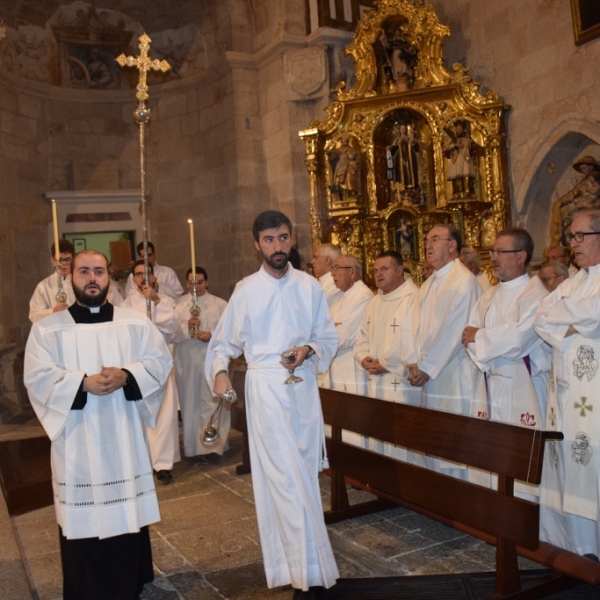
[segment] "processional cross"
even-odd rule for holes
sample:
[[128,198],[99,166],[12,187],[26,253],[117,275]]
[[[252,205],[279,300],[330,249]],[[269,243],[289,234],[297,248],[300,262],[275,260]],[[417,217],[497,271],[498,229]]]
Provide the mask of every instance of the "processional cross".
[[[135,122],[139,125],[140,151],[140,184],[141,196],[140,200],[143,232],[144,266],[145,270],[145,279],[149,286],[148,241],[146,206],[145,163],[145,125],[150,119],[150,109],[146,107],[145,102],[149,97],[147,82],[147,74],[149,70],[153,70],[165,72],[171,68],[167,60],[150,59],[148,54],[150,47],[151,38],[145,33],[139,37],[139,48],[140,52],[139,57],[120,55],[115,59],[121,67],[136,67],[139,72],[139,81],[137,87],[136,97],[139,101],[138,106],[133,114]],[[151,301],[148,297],[146,303],[148,317],[151,318]]]

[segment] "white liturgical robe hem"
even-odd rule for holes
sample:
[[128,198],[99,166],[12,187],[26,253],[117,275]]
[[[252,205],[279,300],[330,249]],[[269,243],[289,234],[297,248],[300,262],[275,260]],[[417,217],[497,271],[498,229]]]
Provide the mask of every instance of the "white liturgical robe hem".
[[[144,430],[145,422],[152,425],[160,409],[164,385],[171,369],[171,356],[161,334],[145,316],[131,310],[114,307],[114,321],[90,324],[76,323],[68,310],[58,312],[34,324],[27,343],[24,368],[26,385],[34,410],[52,442],[51,457],[56,516],[65,536],[69,539],[97,537],[104,538],[138,531],[141,527],[160,520]],[[104,365],[127,369],[135,378],[143,398],[137,401],[126,401],[122,387],[105,397],[87,393],[87,402],[82,410],[70,410],[84,375],[98,374]]]
[[[257,516],[268,587],[290,584],[295,588],[307,590],[309,586],[332,586],[339,575],[323,519],[318,477],[323,455],[323,422],[315,373],[326,371],[337,348],[338,340],[324,292],[315,279],[289,265],[287,273],[280,279],[273,278],[264,268],[238,283],[209,343],[205,370],[212,390],[215,373],[228,367],[229,360],[244,353],[249,367],[246,376],[246,411]],[[279,364],[281,352],[291,347],[310,343],[317,354],[295,370],[304,382],[286,385],[287,371]]]

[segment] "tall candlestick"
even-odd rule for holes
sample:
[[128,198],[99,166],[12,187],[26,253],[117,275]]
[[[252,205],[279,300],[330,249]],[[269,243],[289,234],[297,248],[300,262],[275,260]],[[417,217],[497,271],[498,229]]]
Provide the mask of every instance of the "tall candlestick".
[[193,223],[192,219],[188,219],[190,230],[190,237],[191,255],[191,259],[192,273],[194,282],[196,278],[196,270],[195,249],[194,230]]
[[57,262],[57,266],[59,263],[60,256],[59,239],[58,224],[57,209],[56,200],[51,200],[52,209],[53,225],[54,240],[55,254],[55,258]]

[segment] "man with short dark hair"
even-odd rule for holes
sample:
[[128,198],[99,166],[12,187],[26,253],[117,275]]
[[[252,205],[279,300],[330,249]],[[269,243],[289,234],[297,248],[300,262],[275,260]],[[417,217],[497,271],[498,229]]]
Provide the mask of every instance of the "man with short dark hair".
[[[354,348],[354,357],[356,361],[368,375],[368,395],[374,397],[401,403],[420,404],[420,390],[409,385],[406,379],[407,371],[400,359],[400,353],[403,342],[401,334],[401,325],[410,309],[418,291],[416,285],[410,280],[405,279],[402,256],[398,252],[389,250],[379,253],[374,262],[374,278],[378,291],[367,306]],[[407,452],[376,441],[370,441],[370,448],[405,459]]]
[[[148,264],[152,266],[155,277],[163,295],[169,296],[175,300],[183,294],[183,288],[180,283],[174,270],[169,267],[163,265],[159,265],[156,261],[156,252],[153,242],[147,242],[148,254]],[[130,274],[127,280],[126,287],[126,296],[137,293],[137,287],[131,274]],[[144,243],[139,243],[136,248],[139,259],[143,261],[144,257]]]
[[600,556],[600,507],[598,494],[600,471],[600,419],[594,406],[598,406],[599,390],[598,358],[600,354],[600,210],[587,209],[575,212],[568,237],[579,271],[560,285],[542,300],[534,321],[534,329],[552,348],[552,371],[548,387],[548,405],[546,428],[563,432],[565,440],[549,443],[544,455],[540,501],[540,539],[567,549],[578,554]]
[[[65,302],[58,302],[57,297],[59,290],[59,280],[55,270],[38,284],[30,300],[29,320],[34,323],[43,317],[56,312],[67,309],[75,300],[71,282],[71,265],[75,251],[73,244],[69,241],[65,239],[59,239],[59,258],[60,284],[67,298]],[[57,263],[55,255],[55,244],[53,243],[50,250],[53,269],[55,269]]]
[[[195,278],[190,267],[187,273],[187,285],[189,292],[178,300],[176,308],[180,318],[181,326],[175,338],[174,367],[182,419],[184,455],[189,458],[198,457],[209,462],[218,462],[226,449],[230,429],[231,413],[226,407],[222,408],[218,423],[219,436],[215,443],[208,444],[204,441],[203,430],[208,425],[217,405],[204,373],[205,360],[208,344],[220,318],[227,305],[226,301],[208,292],[208,274],[204,268],[196,266]],[[199,316],[193,316],[190,311],[193,304],[194,286]]]
[[[222,398],[231,386],[228,370],[230,360],[244,353],[248,366],[246,377],[246,408],[253,483],[260,539],[268,588],[290,584],[295,588],[294,598],[313,598],[319,587],[332,587],[339,575],[323,519],[318,473],[324,466],[324,428],[316,379],[316,374],[327,369],[337,347],[338,339],[322,288],[312,276],[294,269],[288,261],[292,243],[292,224],[284,214],[270,210],[259,214],[253,225],[254,247],[261,253],[263,261],[261,269],[238,283],[209,343],[206,361],[206,375],[215,393]],[[301,381],[288,384],[289,370],[294,370]],[[290,362],[284,362],[281,355],[286,349],[294,352]]]
[[66,600],[117,600],[137,597],[146,582],[153,581],[153,570],[148,525],[160,520],[144,428],[155,424],[162,400],[164,385],[171,369],[171,356],[161,334],[145,315],[106,303],[109,281],[107,259],[101,254],[90,250],[75,255],[72,280],[76,302],[67,309],[48,316],[33,325],[25,350],[24,379],[34,409],[51,442],[51,463],[56,515],[60,529],[60,547]]

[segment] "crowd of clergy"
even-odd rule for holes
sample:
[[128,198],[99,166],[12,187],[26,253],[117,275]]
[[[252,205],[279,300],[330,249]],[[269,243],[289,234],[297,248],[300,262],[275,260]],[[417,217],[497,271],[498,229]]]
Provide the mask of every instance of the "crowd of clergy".
[[[435,225],[426,235],[423,283],[419,288],[405,271],[400,253],[385,250],[373,262],[376,294],[364,283],[361,262],[331,243],[317,247],[309,264],[323,289],[341,343],[327,373],[319,376],[319,385],[357,394],[540,429],[562,430],[565,440],[546,447],[542,486],[517,485],[517,494],[541,504],[541,539],[583,555],[600,555],[600,419],[598,415],[598,357],[600,353],[600,211],[584,210],[574,216],[566,246],[546,249],[544,261],[534,274],[529,271],[535,244],[524,229],[512,228],[499,232],[489,252],[492,275],[481,269],[480,252],[463,246],[459,231],[446,224]],[[147,429],[154,477],[163,484],[171,483],[173,464],[181,459],[179,443],[179,414],[182,422],[184,456],[190,461],[217,462],[226,450],[230,423],[229,410],[220,412],[220,435],[216,443],[206,444],[202,431],[213,415],[216,404],[204,374],[207,345],[228,303],[208,292],[208,274],[202,267],[187,270],[186,294],[172,269],[157,263],[155,247],[148,242],[148,275],[142,247],[125,285],[111,279],[108,301],[144,313],[150,308],[151,317],[172,352],[174,365],[155,429]],[[69,308],[75,300],[69,279],[74,250],[69,242],[61,239],[59,266],[66,302],[57,304],[58,278],[54,273],[38,284],[30,303],[30,319],[34,324],[48,314]],[[365,440],[344,431],[345,442],[368,445],[371,449],[483,485],[496,485],[488,474],[371,440]],[[191,314],[192,303],[200,308],[198,317]]]

